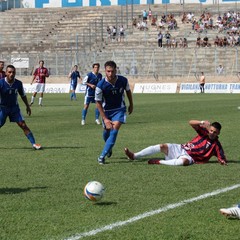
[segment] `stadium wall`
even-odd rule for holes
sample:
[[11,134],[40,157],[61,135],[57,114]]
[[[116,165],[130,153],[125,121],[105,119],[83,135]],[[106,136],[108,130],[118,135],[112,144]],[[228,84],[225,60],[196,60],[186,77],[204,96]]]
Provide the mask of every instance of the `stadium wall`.
[[41,8],[62,7],[73,7],[94,6],[109,6],[118,5],[143,4],[184,4],[193,3],[200,4],[198,3],[207,4],[214,4],[235,3],[240,2],[240,0],[22,0],[22,4],[24,8]]

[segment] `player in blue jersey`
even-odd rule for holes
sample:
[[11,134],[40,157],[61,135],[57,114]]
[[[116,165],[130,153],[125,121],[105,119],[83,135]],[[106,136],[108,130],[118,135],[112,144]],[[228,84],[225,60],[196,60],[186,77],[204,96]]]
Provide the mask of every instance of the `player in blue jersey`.
[[[84,102],[84,107],[82,111],[82,119],[81,124],[84,125],[85,125],[85,121],[87,113],[89,106],[90,103],[95,103],[95,92],[96,86],[98,83],[102,78],[102,74],[100,73],[99,72],[100,64],[98,63],[94,63],[92,67],[93,68],[92,72],[88,73],[86,77],[84,78],[83,83],[84,84],[86,85],[86,90]],[[98,125],[100,124],[99,117],[99,112],[96,106],[95,113],[95,121]]]
[[71,93],[70,98],[71,102],[74,98],[74,100],[78,100],[76,99],[76,95],[75,91],[77,87],[78,81],[79,78],[82,82],[82,79],[78,70],[78,66],[76,64],[73,68],[73,70],[69,73],[69,77],[71,81],[70,82],[70,89]]
[[41,145],[35,143],[35,140],[33,135],[31,131],[26,124],[20,110],[19,105],[17,100],[18,94],[20,95],[26,107],[27,114],[30,116],[31,114],[31,110],[26,96],[24,91],[22,82],[16,79],[15,78],[16,70],[14,66],[12,65],[8,65],[6,69],[6,77],[1,79],[0,80],[0,127],[2,127],[5,123],[8,116],[10,120],[10,122],[16,122],[20,128],[21,128],[28,139],[32,145],[33,148],[37,150],[41,149]]
[[103,137],[105,144],[101,154],[98,158],[98,164],[105,164],[105,157],[111,157],[112,153],[112,149],[116,141],[117,136],[120,128],[122,124],[126,122],[126,107],[124,99],[124,93],[125,91],[129,102],[128,113],[131,114],[133,110],[133,103],[132,94],[129,86],[128,79],[120,75],[116,75],[117,67],[115,61],[108,61],[104,64],[106,77],[101,80],[97,85],[95,93],[95,98],[98,109],[102,118],[104,128],[103,133]]

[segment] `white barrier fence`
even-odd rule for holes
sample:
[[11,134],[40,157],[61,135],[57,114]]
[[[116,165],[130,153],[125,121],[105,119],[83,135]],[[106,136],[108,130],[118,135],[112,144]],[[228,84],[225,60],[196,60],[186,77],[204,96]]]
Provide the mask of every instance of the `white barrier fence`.
[[[45,93],[69,93],[70,91],[70,84],[46,84],[45,89]],[[35,90],[35,84],[31,85],[32,84],[24,84],[24,89],[26,93],[33,93]],[[78,84],[77,86],[76,93],[85,93],[86,85]]]
[[[134,86],[133,93],[178,93],[178,83],[136,83]],[[205,93],[240,93],[240,83],[205,83]],[[45,93],[70,93],[70,84],[46,84]],[[199,83],[180,83],[179,93],[200,93]],[[24,84],[24,89],[26,93],[33,93],[35,89],[35,85],[28,84]],[[78,84],[77,86],[76,93],[85,93],[86,85]]]
[[133,94],[134,93],[176,93],[177,91],[177,83],[136,83],[134,86]]
[[[240,93],[240,83],[206,83],[204,87],[205,89],[205,93]],[[179,93],[199,93],[200,91],[199,83],[181,83],[179,91]]]

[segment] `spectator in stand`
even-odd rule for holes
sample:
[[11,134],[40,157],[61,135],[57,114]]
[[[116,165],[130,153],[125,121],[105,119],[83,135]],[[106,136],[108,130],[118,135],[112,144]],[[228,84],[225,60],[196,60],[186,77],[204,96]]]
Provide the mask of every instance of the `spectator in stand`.
[[156,26],[157,18],[153,16],[151,19],[151,26]]
[[140,30],[144,31],[148,30],[147,21],[142,21],[141,25]]
[[171,46],[171,35],[168,30],[165,35],[166,40],[166,44],[167,48],[170,48]]
[[237,37],[236,45],[239,46],[240,46],[240,33]]
[[134,16],[132,23],[133,27],[137,27],[137,20]]
[[181,48],[183,47],[183,39],[181,37],[179,40],[178,46]]
[[117,29],[114,25],[112,28],[112,39],[114,40],[118,40],[116,39],[117,33]]
[[216,36],[216,38],[214,40],[214,46],[216,47],[220,46],[220,40],[218,36]]
[[196,47],[201,47],[202,43],[202,41],[200,37],[201,36],[198,36],[196,42]]
[[112,31],[110,27],[108,25],[107,27],[107,31],[106,29],[107,33],[108,39],[111,40],[111,35]]
[[158,33],[158,47],[161,47],[162,49],[162,45],[163,35],[161,31]]
[[147,21],[148,14],[146,10],[143,10],[142,13],[142,19],[143,21]]
[[183,48],[187,48],[188,46],[188,42],[186,38],[184,38],[183,41]]
[[4,61],[0,61],[0,79],[5,78],[5,71],[3,70],[4,68]]
[[172,48],[176,48],[177,46],[177,42],[176,38],[172,38],[171,42],[171,46]]
[[205,47],[210,47],[211,45],[208,40],[208,38],[206,35],[203,39],[202,46]]
[[152,17],[152,12],[151,8],[149,8],[148,15],[149,20],[151,23]]
[[159,20],[157,28],[159,30],[164,30],[165,28],[165,26],[163,25],[165,25],[163,21],[161,20],[163,19]]
[[187,16],[186,12],[184,12],[181,20],[183,24],[187,22]]
[[218,75],[223,75],[224,71],[224,69],[222,65],[219,65],[216,70]]
[[124,34],[125,30],[123,26],[124,25],[120,26],[119,31],[119,38],[120,42],[124,41]]
[[223,39],[223,45],[225,48],[228,44],[228,41],[226,36],[224,36]]
[[192,22],[192,20],[194,16],[194,14],[190,12],[187,14],[187,18],[188,22]]

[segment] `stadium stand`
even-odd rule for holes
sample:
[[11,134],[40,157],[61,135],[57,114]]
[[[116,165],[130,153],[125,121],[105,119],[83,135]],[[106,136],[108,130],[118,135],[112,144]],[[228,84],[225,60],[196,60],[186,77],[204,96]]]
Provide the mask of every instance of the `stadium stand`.
[[[212,4],[203,9],[202,5],[190,4],[183,6],[175,4],[169,4],[166,9],[164,5],[155,5],[151,6],[154,17],[159,21],[162,15],[172,14],[177,23],[177,29],[169,29],[170,35],[179,43],[180,38],[188,40],[188,47],[166,48],[164,38],[164,48],[157,48],[157,36],[159,29],[148,21],[148,30],[142,31],[132,25],[133,16],[137,21],[142,21],[142,10],[148,9],[148,5],[97,7],[67,8],[21,9],[14,9],[1,13],[0,20],[2,31],[0,38],[0,57],[10,63],[11,57],[28,57],[30,61],[30,68],[20,71],[20,75],[30,75],[39,59],[44,59],[52,75],[66,76],[73,64],[78,64],[83,75],[89,71],[93,62],[99,62],[102,66],[107,59],[112,59],[116,61],[122,74],[129,72],[130,77],[138,81],[174,81],[183,78],[187,81],[196,80],[199,72],[204,71],[208,75],[221,81],[216,75],[216,68],[221,63],[224,67],[224,77],[231,75],[236,79],[239,65],[238,47],[214,47],[214,40],[217,35],[221,37],[226,36],[227,31],[220,32],[215,28],[206,30],[200,33],[192,30],[192,23],[182,23],[183,12],[192,12],[198,20],[202,13],[210,12],[215,22],[219,14],[229,11],[236,11],[235,6],[230,4],[218,9]],[[108,38],[107,26],[118,26],[124,25],[125,31],[125,38],[122,42]],[[196,48],[196,40],[198,36],[208,37],[211,47],[204,47]],[[160,30],[165,34],[168,29],[166,28]]]

